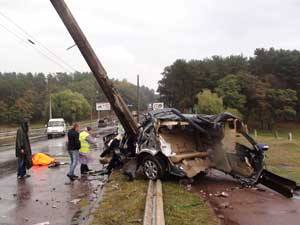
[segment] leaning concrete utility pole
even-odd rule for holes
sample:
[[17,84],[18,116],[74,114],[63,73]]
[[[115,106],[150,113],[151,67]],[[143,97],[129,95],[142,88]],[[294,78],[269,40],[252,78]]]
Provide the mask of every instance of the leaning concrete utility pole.
[[137,134],[138,129],[137,124],[134,120],[132,115],[129,110],[126,104],[117,90],[113,86],[112,82],[108,79],[107,73],[95,53],[75,19],[64,1],[65,0],[50,0],[55,9],[75,42],[90,68],[103,91],[111,105],[111,106],[121,123],[125,130],[127,134],[133,136]]

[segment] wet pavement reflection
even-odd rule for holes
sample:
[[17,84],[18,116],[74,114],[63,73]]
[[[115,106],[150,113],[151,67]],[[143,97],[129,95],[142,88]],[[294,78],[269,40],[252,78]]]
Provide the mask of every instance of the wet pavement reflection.
[[[71,182],[66,176],[70,165],[60,165],[59,167],[51,168],[45,167],[33,167],[30,171],[31,177],[24,180],[18,180],[15,173],[5,176],[0,179],[1,192],[0,193],[0,225],[32,225],[43,222],[48,222],[57,225],[71,224],[73,217],[81,208],[83,201],[87,205],[97,198],[97,190],[103,183],[102,181],[103,177],[83,177],[77,181]],[[55,155],[59,161],[69,161],[67,152],[65,148],[65,138],[60,138],[39,142],[34,145],[34,152],[43,152],[51,155]],[[98,148],[93,152],[94,162],[90,165],[91,169],[98,170],[102,168],[96,159],[100,153],[101,143],[101,139],[98,137],[99,143]],[[77,204],[71,201],[75,199],[83,200]],[[76,171],[79,175],[79,165]]]

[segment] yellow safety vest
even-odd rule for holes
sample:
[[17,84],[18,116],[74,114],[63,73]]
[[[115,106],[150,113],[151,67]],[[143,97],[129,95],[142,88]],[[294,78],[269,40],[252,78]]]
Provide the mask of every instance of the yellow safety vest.
[[90,145],[87,141],[86,138],[87,140],[87,138],[90,134],[86,131],[82,131],[79,136],[80,144],[81,142],[81,147],[79,151],[83,153],[88,153],[90,150]]

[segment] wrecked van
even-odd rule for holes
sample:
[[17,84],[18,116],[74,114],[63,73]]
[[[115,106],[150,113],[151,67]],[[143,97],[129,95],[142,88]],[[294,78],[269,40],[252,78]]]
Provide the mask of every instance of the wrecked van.
[[[276,186],[278,192],[288,196],[291,195],[293,190],[296,186],[295,182],[278,176],[264,169],[264,153],[268,150],[269,146],[265,144],[259,144],[250,136],[246,132],[245,127],[241,120],[235,116],[229,113],[222,113],[218,115],[189,115],[180,113],[178,110],[170,108],[152,111],[147,114],[139,129],[138,137],[127,137],[125,133],[121,141],[120,135],[110,135],[110,139],[118,137],[120,145],[119,146],[120,152],[126,155],[134,156],[137,162],[137,167],[142,167],[144,173],[147,178],[153,180],[160,179],[167,173],[182,177],[194,177],[197,175],[205,175],[211,169],[216,169],[230,175],[246,185],[253,185],[260,183],[270,187]],[[109,143],[106,136],[104,141],[109,148]]]

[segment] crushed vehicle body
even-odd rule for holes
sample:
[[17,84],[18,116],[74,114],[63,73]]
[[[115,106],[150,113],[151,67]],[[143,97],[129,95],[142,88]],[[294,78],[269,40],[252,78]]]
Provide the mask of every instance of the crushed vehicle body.
[[[218,115],[211,115],[181,114],[178,110],[170,108],[152,111],[147,114],[140,127],[137,137],[130,137],[125,134],[112,134],[104,138],[106,149],[101,156],[104,157],[112,149],[116,150],[119,154],[119,160],[127,156],[136,158],[138,166],[141,166],[146,177],[153,180],[161,178],[167,173],[182,177],[193,177],[200,174],[205,175],[211,169],[215,169],[230,175],[246,185],[254,185],[260,183],[265,185],[288,197],[291,197],[296,186],[295,182],[278,176],[264,169],[264,153],[268,150],[268,146],[264,144],[259,144],[250,136],[247,133],[244,125],[240,119],[229,113],[222,113]],[[113,142],[114,147],[110,148]]]

